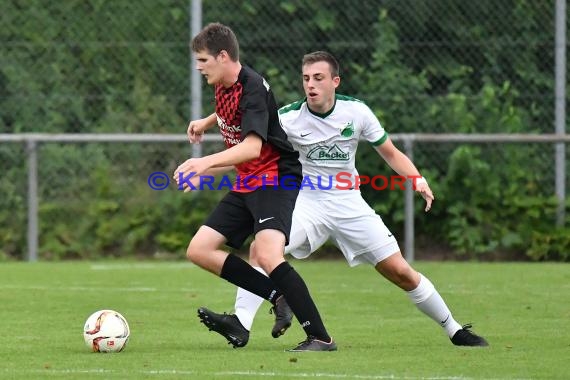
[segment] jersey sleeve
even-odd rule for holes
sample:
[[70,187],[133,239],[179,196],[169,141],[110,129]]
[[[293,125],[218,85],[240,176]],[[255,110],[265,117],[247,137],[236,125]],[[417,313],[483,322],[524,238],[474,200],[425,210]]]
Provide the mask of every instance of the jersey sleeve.
[[378,119],[374,114],[370,108],[364,104],[362,104],[363,110],[361,113],[363,119],[362,136],[374,146],[378,146],[385,142],[388,137],[387,133],[381,125]]
[[269,107],[268,103],[269,87],[264,80],[258,81],[250,79],[244,87],[244,92],[242,97],[240,106],[242,114],[241,125],[241,136],[242,142],[248,134],[252,132],[258,135],[266,142],[268,133]]

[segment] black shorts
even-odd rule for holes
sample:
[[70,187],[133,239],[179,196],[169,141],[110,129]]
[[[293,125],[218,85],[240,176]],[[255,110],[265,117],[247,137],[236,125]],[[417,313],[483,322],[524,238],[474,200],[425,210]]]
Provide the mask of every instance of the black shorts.
[[230,192],[223,198],[207,219],[204,224],[222,234],[227,240],[227,245],[233,248],[239,249],[250,235],[265,229],[275,229],[283,232],[288,245],[292,221],[292,216],[299,189],[289,189],[278,186],[259,187],[254,191],[246,193]]

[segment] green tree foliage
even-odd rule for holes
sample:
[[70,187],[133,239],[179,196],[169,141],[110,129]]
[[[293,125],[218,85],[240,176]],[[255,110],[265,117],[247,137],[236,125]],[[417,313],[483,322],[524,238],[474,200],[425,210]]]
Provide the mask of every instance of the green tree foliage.
[[[514,60],[515,67],[508,71],[503,50],[493,49],[472,54],[486,57],[485,61],[460,61],[467,54],[453,52],[445,59],[440,55],[423,57],[425,64],[420,70],[405,64],[410,61],[403,45],[397,17],[390,19],[391,10],[382,9],[376,27],[376,47],[367,66],[358,66],[361,95],[369,102],[388,130],[396,132],[413,132],[419,130],[452,133],[512,133],[539,132],[544,129],[536,124],[537,117],[545,117],[536,111],[540,106],[537,100],[521,95],[521,90],[513,86],[512,80],[542,92],[553,86],[552,79],[536,65],[536,76],[528,76],[529,68]],[[551,231],[555,218],[556,203],[543,186],[552,182],[552,146],[509,144],[499,146],[443,146],[436,155],[416,149],[415,160],[428,170],[426,176],[440,182],[434,189],[441,207],[434,207],[431,218],[421,217],[421,231],[431,237],[432,242],[446,242],[459,254],[477,256],[493,253],[523,252],[535,259],[551,257],[567,258],[564,248],[569,242],[567,233]],[[376,194],[369,189],[366,196],[382,211],[398,222],[402,221],[403,197],[387,192]],[[374,173],[378,167],[374,152],[366,151],[360,154],[363,172]],[[447,26],[449,32],[468,38],[489,39],[493,36],[461,31],[469,28],[467,24],[455,25],[459,30]],[[493,65],[502,60],[505,73],[492,73]],[[511,16],[519,20],[521,8],[513,5]],[[523,54],[517,58],[539,64],[539,60]],[[544,242],[551,240],[556,248],[546,249]],[[461,46],[462,42],[447,36],[442,40],[452,40]],[[445,21],[437,24],[445,31]],[[477,23],[478,29],[489,22]]]
[[179,132],[181,122],[186,119],[188,100],[187,70],[188,66],[187,29],[188,15],[178,1],[165,1],[149,2],[135,6],[126,0],[110,1],[68,1],[51,3],[39,0],[7,1],[3,6],[0,39],[2,46],[0,132]]

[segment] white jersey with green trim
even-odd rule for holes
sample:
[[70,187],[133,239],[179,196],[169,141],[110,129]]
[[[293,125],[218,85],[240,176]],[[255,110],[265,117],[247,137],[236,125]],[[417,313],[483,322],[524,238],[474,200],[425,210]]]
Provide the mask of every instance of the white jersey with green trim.
[[336,94],[334,107],[326,114],[313,113],[307,106],[306,100],[295,102],[283,107],[278,111],[281,124],[294,148],[300,153],[299,159],[302,165],[303,177],[301,191],[310,191],[322,196],[326,193],[334,193],[354,187],[358,173],[355,167],[355,156],[359,141],[361,137],[376,146],[382,144],[388,136],[371,109],[363,102],[354,98]]

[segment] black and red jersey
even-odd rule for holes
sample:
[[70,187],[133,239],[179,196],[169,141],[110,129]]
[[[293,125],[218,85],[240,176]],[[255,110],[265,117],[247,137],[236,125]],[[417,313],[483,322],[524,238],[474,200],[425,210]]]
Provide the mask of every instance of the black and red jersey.
[[286,176],[294,177],[296,181],[300,181],[302,173],[298,152],[294,150],[279,122],[277,105],[270,87],[263,77],[247,66],[242,66],[238,79],[231,87],[227,88],[221,85],[216,85],[215,92],[217,122],[225,144],[229,148],[238,144],[250,133],[254,133],[262,137],[263,143],[260,156],[256,159],[236,165],[238,177],[232,190],[240,192],[248,192],[265,185],[278,184],[280,179]]

